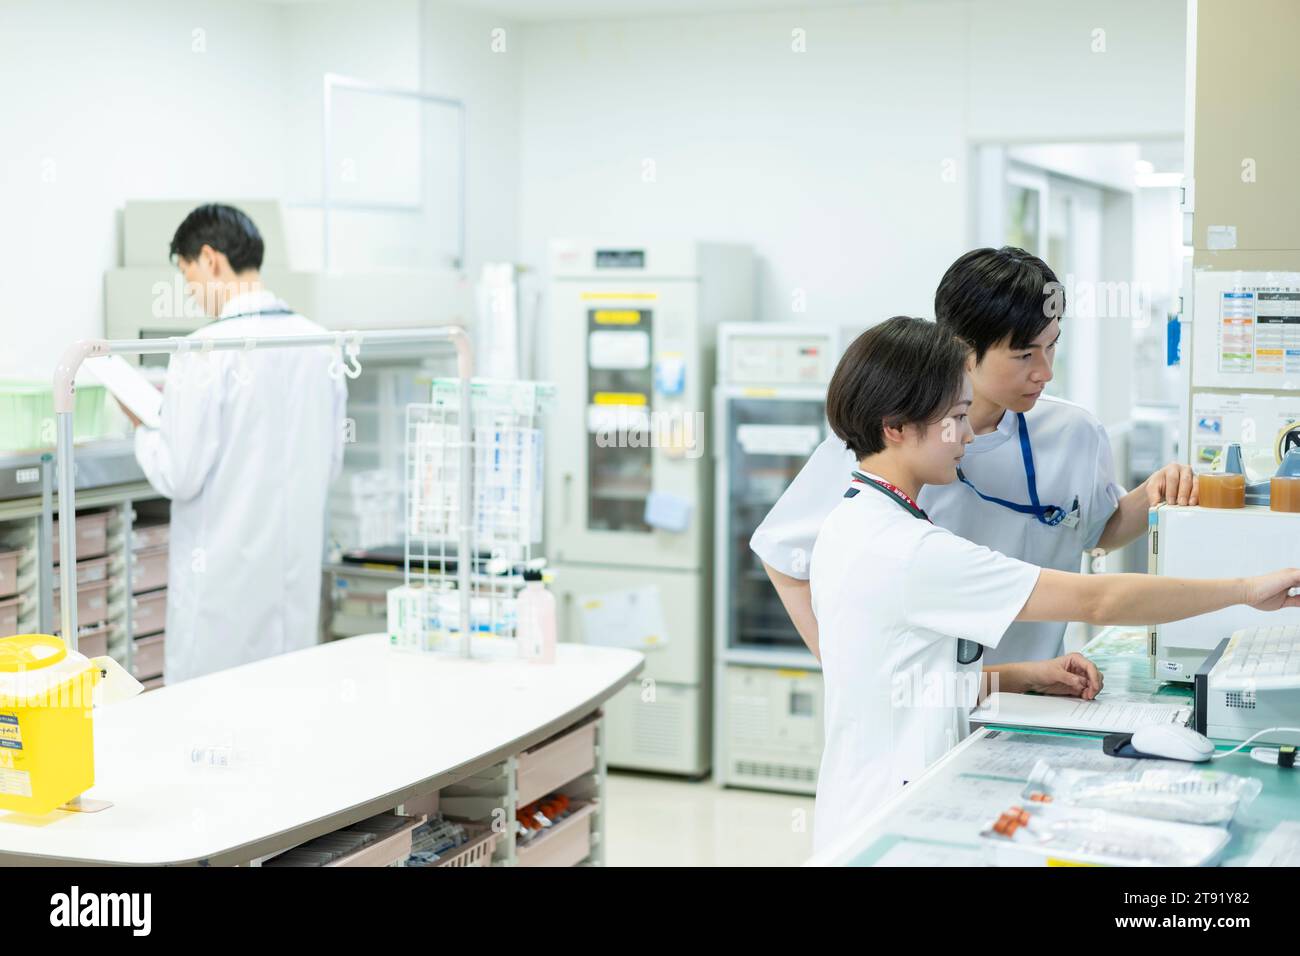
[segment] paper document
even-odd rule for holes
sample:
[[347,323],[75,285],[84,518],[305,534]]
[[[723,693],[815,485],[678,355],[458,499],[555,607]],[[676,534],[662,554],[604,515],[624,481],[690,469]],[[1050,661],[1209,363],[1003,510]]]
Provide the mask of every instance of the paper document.
[[1158,724],[1184,725],[1190,716],[1189,708],[1174,705],[1125,702],[1084,701],[1078,698],[1000,693],[994,693],[969,715],[972,722],[1021,727],[1035,727],[1103,733],[1132,732],[1143,726]]
[[134,367],[119,355],[89,357],[84,364],[91,372],[112,394],[123,405],[147,427],[158,429],[161,424],[162,393]]

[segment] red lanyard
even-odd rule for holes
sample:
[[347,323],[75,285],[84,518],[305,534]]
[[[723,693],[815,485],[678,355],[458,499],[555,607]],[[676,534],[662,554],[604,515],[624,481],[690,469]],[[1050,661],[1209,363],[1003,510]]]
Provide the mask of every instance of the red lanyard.
[[900,488],[884,480],[868,476],[855,470],[852,474],[852,483],[865,485],[876,489],[889,496],[913,515],[929,521],[929,517],[913,498]]

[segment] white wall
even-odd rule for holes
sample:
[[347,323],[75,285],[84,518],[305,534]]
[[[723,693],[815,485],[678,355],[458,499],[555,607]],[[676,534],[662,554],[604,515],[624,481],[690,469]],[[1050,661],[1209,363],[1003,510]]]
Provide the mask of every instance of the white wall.
[[[548,239],[563,234],[711,238],[753,242],[762,258],[760,317],[789,319],[795,290],[804,291],[808,318],[866,322],[897,312],[928,313],[940,271],[969,243],[968,146],[974,140],[1037,141],[1179,134],[1182,117],[1182,0],[1094,3],[1081,10],[1061,0],[930,0],[795,12],[525,25],[439,0],[332,0],[325,2],[10,0],[0,7],[0,165],[0,204],[7,228],[0,231],[0,374],[46,375],[64,342],[102,333],[103,273],[119,262],[119,212],[126,198],[262,197],[309,203],[319,187],[320,74],[327,70],[463,98],[469,107],[469,211],[467,268],[474,276],[483,261],[517,258],[541,268]],[[311,211],[296,206],[290,238],[296,264],[309,265],[318,245]],[[807,53],[791,53],[791,30],[806,30]],[[1106,29],[1106,52],[1090,52],[1096,28]],[[493,29],[504,29],[505,50],[493,52]],[[644,181],[645,159],[654,161],[655,182]]]
[[[511,25],[496,17],[429,0],[331,0],[324,2],[121,0],[4,0],[0,13],[0,208],[5,228],[0,229],[0,374],[47,379],[63,346],[74,339],[103,335],[103,273],[120,264],[120,212],[126,199],[272,198],[286,202],[292,264],[313,269],[321,260],[319,215],[322,75],[330,71],[389,86],[431,91],[465,99],[470,109],[470,274],[486,259],[512,259],[516,250],[518,57],[490,53],[490,28]],[[394,241],[374,228],[376,249]]]
[[[523,46],[520,235],[523,260],[544,266],[546,243],[553,236],[690,237],[753,242],[763,262],[757,319],[791,320],[795,290],[804,290],[809,320],[869,322],[900,312],[930,314],[935,285],[948,264],[970,244],[967,150],[976,141],[1071,141],[1180,134],[1183,102],[1183,0],[1109,0],[1083,5],[1065,0],[935,1],[806,11],[526,26]],[[794,29],[806,30],[806,53],[791,52]],[[1092,52],[1095,29],[1104,29],[1105,52]],[[654,161],[655,181],[642,179],[646,160]]]
[[[425,91],[464,100],[468,115],[467,183],[469,216],[466,267],[471,278],[476,278],[483,262],[515,260],[518,253],[519,166],[522,59],[519,51],[521,32],[517,24],[502,16],[462,8],[451,4],[424,0],[422,33],[424,37],[423,78]],[[493,52],[493,31],[500,29],[504,50]]]
[[13,0],[0,8],[0,190],[3,226],[0,230],[0,373],[48,378],[61,348],[74,339],[103,334],[103,273],[119,258],[119,213],[125,199],[222,195],[275,196],[284,187],[280,7],[263,3],[136,1],[128,5],[85,0]]

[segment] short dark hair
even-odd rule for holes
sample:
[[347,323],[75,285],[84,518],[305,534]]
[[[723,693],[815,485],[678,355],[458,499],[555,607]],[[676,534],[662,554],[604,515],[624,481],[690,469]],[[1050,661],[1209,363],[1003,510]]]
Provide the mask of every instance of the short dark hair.
[[870,328],[855,339],[839,361],[828,388],[826,408],[829,425],[858,459],[885,450],[884,426],[899,427],[909,424],[929,425],[939,420],[961,393],[969,347],[950,330],[931,321],[898,315]]
[[235,207],[217,204],[204,204],[190,212],[176,230],[170,245],[170,255],[190,261],[195,260],[204,244],[225,255],[236,274],[251,268],[260,269],[264,253],[264,242],[257,228],[247,215]]
[[1065,304],[1064,290],[1051,268],[1041,259],[1018,247],[976,249],[961,256],[946,271],[936,291],[935,302],[935,319],[953,331],[971,346],[977,360],[982,360],[988,349],[1008,339],[1012,349],[1025,349],[1053,320],[1062,318]]

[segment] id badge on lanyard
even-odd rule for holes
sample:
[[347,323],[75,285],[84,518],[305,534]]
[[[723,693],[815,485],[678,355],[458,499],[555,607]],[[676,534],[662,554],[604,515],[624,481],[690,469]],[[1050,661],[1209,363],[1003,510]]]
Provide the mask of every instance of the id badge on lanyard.
[[1069,511],[1055,505],[1043,506],[1040,502],[1036,485],[1036,473],[1027,424],[1023,413],[1017,413],[1019,439],[1030,501],[1029,505],[1020,504],[985,494],[979,491],[959,467],[957,473],[959,480],[977,494],[981,499],[1008,509],[1017,513],[1031,515],[1040,523],[1053,527],[1059,524],[1069,528],[1075,528],[1080,522],[1080,511],[1078,495],[1074,496],[1073,505]]

